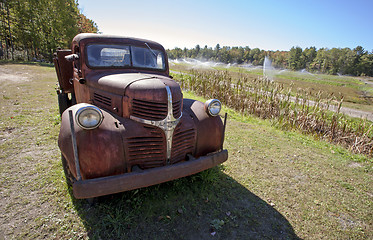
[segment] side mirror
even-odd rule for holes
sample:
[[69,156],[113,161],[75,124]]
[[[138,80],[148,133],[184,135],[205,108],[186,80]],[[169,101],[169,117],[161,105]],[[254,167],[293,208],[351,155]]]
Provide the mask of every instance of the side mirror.
[[71,54],[66,56],[65,57],[66,61],[70,62],[74,62],[72,61],[79,59],[79,55],[77,54]]

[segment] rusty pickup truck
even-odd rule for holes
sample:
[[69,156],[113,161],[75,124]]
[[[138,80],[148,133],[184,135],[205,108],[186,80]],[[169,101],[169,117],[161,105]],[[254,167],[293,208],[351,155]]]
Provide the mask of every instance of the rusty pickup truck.
[[194,174],[213,167],[227,160],[228,152],[223,147],[226,117],[223,122],[220,116],[221,104],[219,100],[213,99],[203,102],[190,99],[184,99],[180,86],[169,74],[168,58],[165,50],[159,43],[141,39],[107,35],[85,33],[76,35],[72,42],[72,48],[67,50],[57,50],[54,60],[58,81],[57,92],[60,112],[62,116],[58,144],[62,154],[62,163],[68,184],[72,185],[74,197],[80,199],[97,197],[149,186]]

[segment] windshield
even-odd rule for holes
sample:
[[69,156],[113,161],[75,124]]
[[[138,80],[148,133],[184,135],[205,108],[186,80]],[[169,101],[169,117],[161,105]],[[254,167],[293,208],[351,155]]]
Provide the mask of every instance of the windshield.
[[143,68],[158,69],[163,70],[165,67],[164,56],[163,52],[155,49],[151,49],[148,45],[144,45],[144,47],[123,45],[94,44],[92,44],[87,46],[87,53],[88,65],[91,67],[134,67]]

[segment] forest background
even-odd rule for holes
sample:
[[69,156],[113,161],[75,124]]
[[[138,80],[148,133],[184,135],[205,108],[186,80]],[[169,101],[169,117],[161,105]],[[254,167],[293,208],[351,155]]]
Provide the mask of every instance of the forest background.
[[220,46],[218,43],[213,50],[211,47],[206,46],[202,48],[198,45],[191,49],[183,48],[175,48],[168,51],[169,58],[173,59],[188,58],[192,58],[201,59],[209,61],[215,61],[228,64],[243,64],[262,65],[266,56],[271,58],[273,67],[294,70],[300,70],[305,69],[310,72],[358,76],[373,76],[373,52],[366,51],[361,45],[353,49],[347,48],[321,48],[317,50],[315,47],[311,47],[303,49],[297,46],[290,49],[290,51],[266,51],[258,48],[242,47],[238,47]]
[[0,0],[0,59],[23,61],[52,61],[53,54],[58,47],[65,48],[70,48],[71,42],[74,36],[79,33],[88,32],[98,32],[97,24],[80,12],[78,0]]

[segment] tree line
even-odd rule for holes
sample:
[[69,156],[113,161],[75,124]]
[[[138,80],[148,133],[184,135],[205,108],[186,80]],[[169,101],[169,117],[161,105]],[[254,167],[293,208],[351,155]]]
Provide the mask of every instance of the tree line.
[[347,48],[321,48],[317,50],[315,47],[305,48],[304,50],[300,47],[293,47],[288,51],[266,51],[258,48],[240,47],[231,47],[225,46],[221,47],[218,43],[215,48],[208,47],[207,45],[203,48],[198,45],[191,49],[183,48],[175,48],[167,51],[170,59],[190,58],[194,58],[220,62],[228,64],[229,63],[262,65],[266,56],[270,58],[274,67],[295,70],[307,69],[307,71],[331,74],[337,74],[359,76],[373,76],[373,52],[367,52],[363,47],[359,46],[353,49]]
[[65,48],[69,48],[72,40],[75,35],[82,32],[98,32],[98,28],[96,23],[81,13],[78,7],[78,0],[0,0],[0,58],[12,60],[41,60],[52,61],[53,54],[58,47]]

